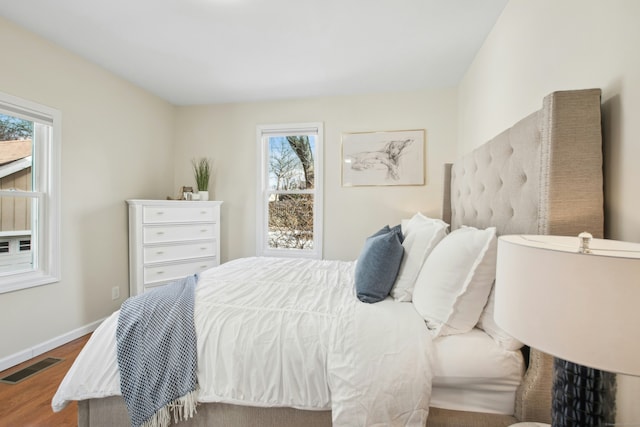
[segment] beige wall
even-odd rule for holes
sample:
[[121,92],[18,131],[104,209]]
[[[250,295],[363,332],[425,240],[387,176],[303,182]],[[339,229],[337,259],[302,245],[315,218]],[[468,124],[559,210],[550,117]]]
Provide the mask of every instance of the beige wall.
[[[58,283],[0,295],[0,359],[23,351],[104,317],[116,310],[128,293],[127,213],[124,200],[133,197],[162,197],[170,192],[173,184],[173,168],[172,155],[174,107],[94,65],[0,18],[0,38],[3,44],[3,60],[0,70],[0,91],[58,109],[62,114],[62,280]],[[112,286],[119,286],[121,298],[115,302],[110,299]]]
[[[365,238],[385,224],[394,224],[418,211],[435,216],[440,216],[441,204],[443,163],[455,159],[457,105],[455,89],[439,90],[377,95],[333,97],[286,101],[178,108],[176,124],[177,141],[175,159],[176,179],[173,186],[194,185],[190,162],[191,157],[211,156],[215,163],[214,198],[224,201],[222,212],[222,261],[255,254],[256,178],[257,151],[256,124],[311,122],[324,122],[324,258],[350,260],[357,258]],[[342,188],[341,183],[341,134],[345,132],[394,130],[426,129],[427,185],[406,187],[368,187]]]
[[[608,238],[640,242],[640,200],[636,186],[640,180],[640,169],[637,165],[640,155],[640,58],[638,51],[640,45],[640,3],[636,0],[511,0],[478,54],[459,87],[459,152],[466,152],[511,125],[520,118],[541,107],[542,98],[551,91],[581,88],[598,87],[603,90],[603,116],[605,155],[605,184],[606,234]],[[640,390],[640,380],[619,376],[619,423],[640,421],[640,407],[636,403]]]

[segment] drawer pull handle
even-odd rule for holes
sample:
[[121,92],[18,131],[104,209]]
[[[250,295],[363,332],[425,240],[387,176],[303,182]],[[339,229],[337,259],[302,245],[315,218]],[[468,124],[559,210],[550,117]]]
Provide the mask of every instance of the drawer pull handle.
[[163,215],[164,213],[164,211],[159,211],[158,210],[157,215]]
[[203,215],[208,213],[206,212],[208,211],[201,211],[201,215],[202,213]]
[[162,235],[165,233],[163,231],[159,231],[158,230],[157,235]]
[[164,271],[158,271],[157,274],[159,275],[164,274]]
[[206,265],[202,265],[201,268],[205,269],[209,266]]
[[164,254],[164,251],[157,251],[156,254],[160,255]]
[[201,247],[200,249],[204,251],[205,250],[207,250],[207,247]]
[[207,232],[207,229],[203,229],[202,228],[201,233],[203,233]]

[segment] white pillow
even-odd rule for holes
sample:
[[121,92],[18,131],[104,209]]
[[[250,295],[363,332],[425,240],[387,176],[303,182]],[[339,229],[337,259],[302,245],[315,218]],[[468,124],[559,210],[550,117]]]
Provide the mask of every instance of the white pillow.
[[452,232],[437,245],[426,260],[418,276],[413,296],[413,305],[425,320],[434,337],[468,332],[476,325],[488,298],[495,276],[497,244],[495,227],[482,230],[471,227],[462,227]]
[[396,301],[411,302],[413,291],[417,277],[424,262],[437,244],[447,235],[448,224],[441,220],[429,218],[417,212],[403,227],[404,240],[402,244],[404,250],[404,254],[396,280],[390,294]]
[[486,305],[481,315],[477,325],[480,329],[484,330],[496,342],[504,349],[514,351],[520,349],[524,344],[510,335],[497,325],[494,318],[495,298],[495,285],[491,291]]

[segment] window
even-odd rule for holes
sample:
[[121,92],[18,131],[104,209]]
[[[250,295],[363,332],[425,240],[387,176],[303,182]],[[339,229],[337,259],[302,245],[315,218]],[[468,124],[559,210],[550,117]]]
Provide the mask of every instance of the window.
[[5,94],[0,93],[0,293],[56,282],[60,280],[59,195],[61,113],[57,110]]
[[298,124],[257,126],[258,152],[257,248],[257,254],[267,256],[284,256],[318,258],[322,258],[322,181],[322,145],[323,139],[321,123],[304,123]]

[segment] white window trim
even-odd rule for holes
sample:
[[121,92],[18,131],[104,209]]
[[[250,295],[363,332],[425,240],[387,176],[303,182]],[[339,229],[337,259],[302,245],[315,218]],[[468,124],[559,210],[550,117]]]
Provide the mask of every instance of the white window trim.
[[[34,179],[37,184],[38,192],[25,192],[24,197],[39,198],[39,210],[35,222],[38,232],[33,234],[32,249],[37,248],[34,257],[37,267],[31,271],[15,272],[0,276],[0,293],[4,293],[47,284],[57,282],[61,279],[60,203],[61,143],[62,115],[60,111],[43,105],[0,92],[0,112],[39,123],[51,125],[52,132],[47,144],[35,144],[36,158],[45,159],[41,167],[33,168]],[[0,191],[0,195],[7,193],[12,196],[20,195],[15,191]]]
[[[257,175],[256,232],[256,255],[261,256],[274,256],[322,259],[323,253],[323,175],[323,155],[324,151],[323,122],[303,123],[257,125],[256,136],[258,145],[257,166]],[[268,149],[263,141],[263,136],[270,133],[279,134],[285,133],[294,134],[303,134],[311,130],[317,134],[314,161],[315,174],[314,185],[314,190],[298,191],[302,193],[314,193],[314,209],[313,213],[314,221],[314,246],[313,250],[293,249],[276,249],[268,248],[267,232],[268,228],[268,203],[266,203],[265,191],[268,187]],[[286,193],[294,193],[293,190]]]

